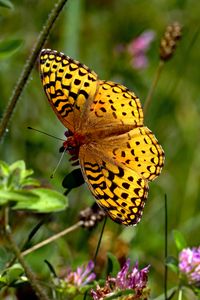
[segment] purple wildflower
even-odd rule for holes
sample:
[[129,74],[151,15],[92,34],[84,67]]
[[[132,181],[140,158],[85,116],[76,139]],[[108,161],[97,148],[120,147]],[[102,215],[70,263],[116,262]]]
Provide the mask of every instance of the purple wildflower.
[[74,272],[70,270],[68,270],[68,273],[65,279],[65,282],[74,286],[79,287],[83,286],[89,283],[95,279],[96,277],[95,273],[92,272],[93,268],[94,270],[94,265],[93,261],[89,261],[89,262],[86,267],[82,266],[77,268],[78,269]]
[[187,248],[183,249],[179,254],[179,269],[181,274],[185,276],[189,284],[194,285],[198,287],[200,287],[200,245],[199,247]]
[[115,294],[116,293],[122,290],[125,290],[130,289],[130,294],[131,295],[118,297],[117,299],[128,299],[132,300],[147,299],[149,293],[149,289],[147,289],[147,285],[149,266],[148,266],[141,270],[138,269],[138,264],[137,262],[129,272],[130,266],[130,259],[128,259],[125,263],[122,268],[118,273],[116,277],[117,278],[108,277],[107,279],[104,287],[99,287],[101,286],[97,285],[96,290],[91,290],[91,294],[94,300],[100,300]]
[[131,41],[128,46],[127,50],[128,52],[131,56],[131,62],[132,66],[136,69],[142,69],[148,66],[148,60],[146,54],[146,53],[155,37],[155,35],[154,31],[150,30],[147,31],[145,31],[140,35],[136,38]]

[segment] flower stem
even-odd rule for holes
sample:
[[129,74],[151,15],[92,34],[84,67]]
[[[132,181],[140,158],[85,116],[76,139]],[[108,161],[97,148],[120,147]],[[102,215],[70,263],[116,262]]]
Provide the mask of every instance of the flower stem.
[[51,29],[59,15],[64,6],[68,0],[58,0],[56,4],[54,6],[42,30],[39,35],[39,36],[31,53],[23,69],[11,96],[7,107],[2,118],[0,125],[0,139],[2,138],[5,132],[12,115],[17,104],[20,96],[24,88],[26,83],[35,63],[40,52],[49,34]]
[[106,218],[105,216],[104,221],[100,235],[97,246],[94,257],[93,262],[94,260],[94,264],[96,264],[96,261],[98,253],[100,246],[102,240],[103,234],[105,227],[107,219],[107,216]]
[[152,100],[152,97],[156,87],[161,74],[161,70],[162,71],[164,65],[164,61],[162,60],[160,60],[158,66],[152,83],[146,98],[144,106],[144,115],[146,115],[147,111]]
[[4,223],[5,229],[5,234],[9,242],[10,246],[19,262],[22,266],[26,275],[29,280],[29,282],[36,294],[40,300],[49,300],[49,299],[44,290],[38,283],[36,279],[34,274],[23,258],[17,245],[12,235],[10,226],[9,225],[9,209],[7,206],[4,211],[5,221],[5,225]]
[[164,252],[165,262],[164,279],[164,290],[165,300],[167,300],[167,289],[168,273],[168,267],[166,263],[167,258],[168,254],[168,218],[167,201],[167,195],[165,194],[164,202],[165,208],[165,245]]
[[25,256],[44,246],[50,243],[67,234],[73,231],[79,227],[82,226],[83,222],[81,220],[74,225],[66,229],[65,229],[57,234],[41,242],[26,250],[21,253],[21,256]]
[[[97,257],[101,242],[103,235],[103,234],[105,227],[107,219],[107,216],[106,218],[105,216],[104,221],[100,235],[96,249],[93,261],[94,261],[94,266],[96,263],[96,261]],[[87,291],[84,293],[83,300],[86,300],[88,293],[88,291]]]
[[183,293],[182,288],[179,288],[178,295],[178,300],[182,300],[183,297]]

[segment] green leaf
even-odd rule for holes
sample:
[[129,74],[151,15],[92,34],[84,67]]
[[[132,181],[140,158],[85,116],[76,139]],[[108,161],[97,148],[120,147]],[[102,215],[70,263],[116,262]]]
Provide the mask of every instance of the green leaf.
[[10,254],[8,253],[9,252],[4,249],[6,248],[0,247],[0,269],[1,271],[5,268],[6,264],[10,258]]
[[39,198],[39,196],[35,194],[31,191],[25,190],[7,190],[9,191],[4,190],[0,190],[0,205],[13,201],[12,202],[18,201],[19,203],[22,202],[27,202],[25,203],[32,202],[36,202]]
[[2,161],[0,161],[0,189],[6,189],[7,187],[7,179],[9,175],[9,166],[5,163]]
[[24,170],[25,172],[25,162],[21,160],[15,162],[9,166],[9,175],[7,179],[7,188],[10,189],[20,189],[20,183],[22,178],[22,174]]
[[0,161],[0,176],[8,176],[9,172],[9,165],[4,162],[5,161]]
[[178,250],[179,251],[180,251],[188,246],[187,245],[187,244],[185,239],[181,232],[177,231],[178,230],[173,230],[173,234],[175,243]]
[[30,186],[34,186],[35,187],[40,186],[40,182],[36,179],[32,178],[27,178],[23,180],[22,179],[21,185],[24,187]]
[[19,263],[17,263],[11,266],[11,267],[6,269],[4,277],[6,277],[7,281],[6,279],[8,285],[13,283],[13,282],[17,281],[22,274],[24,274],[24,271],[22,267]]
[[[67,198],[59,192],[50,189],[44,188],[37,188],[34,186],[40,186],[40,183],[35,179],[29,177],[34,172],[31,170],[26,170],[26,167],[24,161],[17,161],[9,166],[6,163],[0,162],[0,170],[4,172],[0,172],[0,205],[11,204],[13,209],[17,210],[29,210],[41,213],[46,213],[59,211],[64,209],[68,206]],[[29,189],[22,189],[26,186],[29,186]],[[5,173],[4,177],[1,173]]]
[[17,51],[18,51],[21,46],[22,46],[23,42],[23,40],[19,39],[10,39],[8,40],[0,41],[0,59],[6,58],[12,55]]
[[53,266],[49,261],[45,259],[44,261],[47,265],[51,273],[54,278],[58,278],[58,277],[55,270]]
[[173,272],[178,273],[178,261],[175,257],[171,256],[169,256],[168,258],[167,256],[166,263],[166,264]]
[[107,274],[112,274],[112,276],[116,276],[120,269],[120,265],[117,258],[111,253],[109,252],[107,253],[108,259]]
[[[92,289],[95,289],[96,288],[96,284],[92,283],[87,283],[89,284],[86,284],[82,286],[80,286],[79,290],[81,294],[83,294],[88,291]],[[83,299],[84,298],[80,299],[83,300]]]
[[0,0],[0,6],[8,8],[13,9],[14,7],[11,1],[7,0]]
[[[46,213],[60,211],[65,209],[68,205],[67,199],[65,196],[58,192],[53,190],[42,188],[37,188],[33,190],[32,189],[31,195],[30,197],[26,199],[24,198],[19,200],[16,205],[15,204],[12,208],[16,210],[17,209],[24,210],[22,209],[35,211],[41,213]],[[36,197],[36,198],[32,197],[32,195]]]
[[108,300],[115,299],[115,300],[119,297],[126,296],[126,295],[130,295],[134,296],[135,295],[135,291],[132,289],[125,289],[127,290],[122,290],[118,292],[116,292],[111,296],[106,297],[106,300]]
[[22,177],[23,179],[28,177],[32,175],[34,173],[32,169],[24,169],[22,172]]
[[5,163],[4,162],[0,162],[0,188],[6,190],[19,190],[23,188],[28,186],[33,188],[34,187],[40,186],[40,185],[39,181],[30,177],[29,176],[33,174],[33,170],[29,169],[30,170],[26,170],[25,162],[21,160],[22,161],[17,161],[9,166]]
[[[168,300],[173,299],[173,297],[177,291],[178,289],[178,287],[175,287],[171,288],[171,289],[167,291],[167,298]],[[162,294],[157,297],[152,300],[165,300],[165,296],[166,295]]]
[[15,190],[15,189],[17,190],[21,188],[20,183],[21,173],[20,175],[21,171],[20,169],[16,169],[12,171],[11,170],[9,176],[7,178],[7,185],[6,183],[7,188],[5,189],[11,190]]
[[24,170],[26,169],[25,162],[23,160],[19,160],[10,165],[10,171],[13,171],[17,169]]
[[[26,169],[25,162],[22,160],[18,161],[17,161],[11,165],[10,166],[11,177],[13,176],[14,178],[14,176],[18,179],[15,179],[15,182],[19,183],[17,184],[23,187],[26,186],[35,185],[33,186],[38,186],[41,184],[36,179],[30,178],[28,177],[33,174],[33,170],[31,169]],[[13,179],[12,181],[14,181]]]
[[1,288],[7,285],[7,280],[5,276],[1,276],[0,274],[0,288]]
[[28,236],[24,245],[22,249],[21,249],[22,251],[28,248],[30,242],[35,235],[44,223],[44,220],[47,218],[44,218],[37,224],[36,225],[31,231],[28,235]]

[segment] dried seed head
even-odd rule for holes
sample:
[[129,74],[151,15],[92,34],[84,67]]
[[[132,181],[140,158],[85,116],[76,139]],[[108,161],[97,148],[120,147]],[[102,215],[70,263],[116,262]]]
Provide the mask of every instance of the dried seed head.
[[97,223],[102,221],[105,216],[105,214],[103,210],[99,208],[99,207],[96,203],[91,207],[89,207],[84,210],[81,211],[79,215],[79,218],[83,223],[82,227],[89,229],[95,228],[94,227],[98,224]]
[[175,51],[177,45],[177,41],[181,38],[182,33],[181,32],[181,25],[177,22],[175,22],[168,26],[167,27],[165,32],[161,40],[160,45],[160,58],[162,61],[166,61],[170,59],[173,55]]

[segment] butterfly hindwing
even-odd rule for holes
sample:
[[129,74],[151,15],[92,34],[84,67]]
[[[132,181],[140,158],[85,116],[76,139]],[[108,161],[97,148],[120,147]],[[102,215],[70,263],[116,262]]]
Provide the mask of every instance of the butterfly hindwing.
[[133,225],[138,223],[142,215],[143,210],[148,193],[148,181],[135,171],[131,170],[125,166],[119,166],[109,161],[109,159],[99,157],[92,149],[84,149],[84,146],[80,151],[80,163],[85,180],[87,183],[97,202],[114,221],[126,225]]
[[142,126],[133,129],[126,133],[115,136],[106,137],[93,146],[93,147],[97,148],[93,151],[101,151],[100,155],[104,155],[105,152],[107,156],[111,160],[116,164],[123,166],[125,166],[141,175],[142,177],[151,181],[155,179],[161,172],[164,162],[164,153],[162,148],[153,134],[147,127]]

